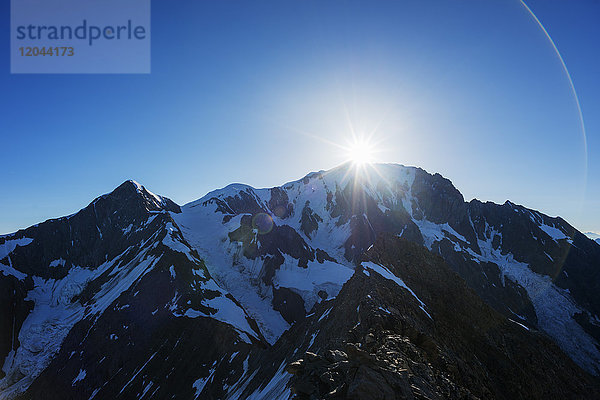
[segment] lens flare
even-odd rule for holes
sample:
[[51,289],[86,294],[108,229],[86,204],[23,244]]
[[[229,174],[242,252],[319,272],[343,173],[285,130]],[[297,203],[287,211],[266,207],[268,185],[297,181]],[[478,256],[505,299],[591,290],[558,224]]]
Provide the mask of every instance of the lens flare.
[[268,214],[264,213],[258,213],[253,217],[252,222],[253,229],[255,229],[259,235],[270,233],[274,225],[272,217]]

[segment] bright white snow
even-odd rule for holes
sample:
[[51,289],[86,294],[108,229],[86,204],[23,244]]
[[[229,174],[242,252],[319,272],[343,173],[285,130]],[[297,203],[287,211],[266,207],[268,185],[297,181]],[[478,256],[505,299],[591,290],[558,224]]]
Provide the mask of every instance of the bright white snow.
[[563,239],[569,239],[569,237],[559,229],[553,226],[550,226],[545,224],[541,224],[539,227],[555,241],[557,241]]
[[353,274],[354,270],[344,265],[325,260],[322,264],[314,261],[308,263],[308,268],[300,268],[296,260],[286,255],[284,264],[277,270],[273,281],[277,287],[284,287],[289,288],[300,295],[305,300],[305,308],[307,312],[311,310],[313,306],[319,299],[318,294],[319,290],[324,290],[331,297],[335,297],[343,285]]

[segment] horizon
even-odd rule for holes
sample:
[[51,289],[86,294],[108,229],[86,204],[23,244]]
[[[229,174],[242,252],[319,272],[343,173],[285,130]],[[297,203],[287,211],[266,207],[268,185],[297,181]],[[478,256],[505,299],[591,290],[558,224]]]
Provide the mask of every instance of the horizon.
[[[0,233],[0,236],[9,235],[19,230],[26,229],[32,226],[52,220],[63,218],[75,214],[92,203],[99,198],[109,194],[125,183],[130,182],[140,186],[151,193],[163,197],[167,198],[182,207],[200,200],[205,197],[214,192],[221,191],[231,186],[238,185],[247,186],[255,190],[268,190],[277,187],[282,187],[292,183],[298,182],[313,174],[330,172],[335,169],[342,168],[348,163],[348,168],[353,168],[351,159],[326,170],[317,170],[309,172],[297,179],[289,180],[276,186],[266,187],[257,187],[241,182],[232,182],[223,186],[210,190],[196,198],[187,201],[181,202],[175,200],[167,194],[157,192],[148,187],[138,180],[131,178],[125,180],[109,191],[97,195],[89,200],[89,202],[71,213],[65,215],[49,218],[32,225],[21,228],[15,231],[10,232]],[[412,168],[421,169],[431,175],[438,173],[434,171],[428,171],[422,167],[397,163],[388,163],[370,162],[366,163],[370,167],[376,167],[379,165],[392,165],[407,168]],[[468,203],[472,201],[489,202],[499,205],[505,204],[495,202],[488,200],[475,197],[470,199],[465,198],[463,194],[464,203]],[[587,236],[594,235],[600,237],[600,232],[590,231],[584,231],[574,227]],[[526,205],[510,199],[504,201],[533,210],[536,210]],[[460,188],[456,188],[451,178],[440,174],[442,177],[451,181],[453,186],[461,193]],[[547,215],[554,218],[558,217],[562,218],[560,215]],[[589,237],[596,240],[596,237]]]
[[[461,3],[408,1],[371,7],[365,2],[242,3],[153,3],[152,8],[152,69],[150,74],[10,74],[9,41],[1,42],[3,70],[0,75],[4,158],[3,188],[0,192],[0,234],[7,234],[50,219],[72,214],[130,178],[183,205],[236,181],[257,188],[275,187],[312,171],[328,170],[358,155],[374,162],[416,166],[449,179],[467,201],[474,199],[502,204],[507,200],[554,217],[558,215],[582,232],[600,232],[600,116],[592,112],[600,107],[600,57],[594,50],[599,33],[600,3],[589,1],[574,3],[527,1],[481,3],[469,0]],[[8,20],[3,20],[2,32],[9,33]],[[1,5],[5,15],[10,15],[9,3]],[[366,146],[369,154],[352,154]]]

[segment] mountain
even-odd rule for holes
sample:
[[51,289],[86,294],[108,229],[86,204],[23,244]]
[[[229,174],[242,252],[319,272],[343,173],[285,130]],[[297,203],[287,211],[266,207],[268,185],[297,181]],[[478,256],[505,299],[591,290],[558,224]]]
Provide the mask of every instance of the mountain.
[[0,238],[0,356],[0,395],[6,399],[197,398],[352,398],[558,398],[600,397],[598,378],[600,371],[600,297],[600,247],[566,222],[507,201],[503,205],[465,200],[448,179],[421,169],[382,163],[361,169],[348,164],[267,190],[234,183],[182,207],[130,180],[73,215],[48,221]]
[[585,235],[589,238],[595,241],[600,244],[600,234],[599,234],[592,232],[586,232]]
[[[247,351],[252,342],[265,342],[255,324],[238,303],[215,283],[196,251],[187,245],[170,214],[182,212],[171,200],[153,194],[130,180],[121,185],[110,194],[99,198],[73,216],[49,221],[2,238],[2,293],[6,299],[2,303],[2,377],[0,389],[4,398],[13,398],[28,389],[24,398],[87,398],[101,390],[126,397],[136,395],[138,382],[127,384],[140,366],[160,374],[170,356],[180,362],[193,354],[195,359],[186,366],[195,373],[202,371],[202,360],[212,363],[217,352]],[[162,384],[178,385],[183,376],[166,377]],[[157,386],[152,389],[155,396],[164,396]],[[205,344],[194,341],[197,335],[205,337]]]

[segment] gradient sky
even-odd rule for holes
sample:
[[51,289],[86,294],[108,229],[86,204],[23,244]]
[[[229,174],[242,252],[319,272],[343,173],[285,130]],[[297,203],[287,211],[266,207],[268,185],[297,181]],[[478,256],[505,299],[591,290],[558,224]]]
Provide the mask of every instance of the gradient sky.
[[420,166],[448,177],[468,200],[510,201],[565,218],[580,230],[600,232],[600,58],[600,1],[529,0],[528,4],[553,38],[569,69],[580,100],[587,131],[587,158],[576,105],[567,77],[550,42],[519,1],[484,1],[468,0],[424,2],[321,1],[225,2],[181,0],[152,2],[152,73],[148,75],[10,75],[9,54],[9,1],[1,4],[0,131],[1,146],[0,233],[7,233],[50,218],[71,214],[130,178],[182,204],[235,181],[265,188],[300,178],[310,171],[328,169],[346,160],[346,155],[335,144],[347,144],[353,130],[363,135],[372,132],[379,149],[376,160]]

